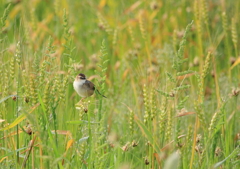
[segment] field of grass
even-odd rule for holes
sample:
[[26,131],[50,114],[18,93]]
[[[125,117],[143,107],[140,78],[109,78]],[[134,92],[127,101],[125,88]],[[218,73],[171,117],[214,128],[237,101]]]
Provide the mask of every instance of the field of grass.
[[[1,0],[0,5],[0,144],[0,168],[36,168],[119,169],[202,169],[211,168],[236,169],[240,168],[240,103],[239,99],[240,87],[240,62],[239,51],[240,1],[228,0],[178,0],[111,0],[52,1],[48,0]],[[97,93],[81,102],[72,85],[75,78],[78,73],[84,73],[107,98],[103,98]]]

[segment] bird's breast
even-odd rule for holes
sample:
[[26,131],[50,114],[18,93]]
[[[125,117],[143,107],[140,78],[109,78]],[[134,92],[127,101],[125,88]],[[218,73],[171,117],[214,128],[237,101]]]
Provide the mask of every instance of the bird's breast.
[[85,82],[87,81],[83,81],[83,80],[81,81],[74,81],[73,86],[76,92],[82,97],[86,97],[91,96],[94,92],[94,88],[92,91],[90,87],[91,86],[86,85],[89,84]]
[[84,81],[76,81],[76,79],[73,83],[73,86],[76,92],[82,97],[86,97],[84,94],[82,87],[84,83]]

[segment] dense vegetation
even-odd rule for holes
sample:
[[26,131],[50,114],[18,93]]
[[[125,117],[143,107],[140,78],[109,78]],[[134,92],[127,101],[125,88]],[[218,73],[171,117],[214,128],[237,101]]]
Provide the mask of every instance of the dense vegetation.
[[[239,99],[240,87],[239,27],[240,1],[175,0],[138,0],[117,0],[113,1],[101,0],[62,1],[36,0],[32,1],[22,0],[0,1],[0,107],[0,168],[93,168],[98,169],[163,168],[168,169],[179,168],[188,169],[203,168],[240,168],[240,103]],[[79,102],[80,98],[74,90],[72,84],[78,73],[84,73],[107,98],[102,97],[96,93],[92,96]]]

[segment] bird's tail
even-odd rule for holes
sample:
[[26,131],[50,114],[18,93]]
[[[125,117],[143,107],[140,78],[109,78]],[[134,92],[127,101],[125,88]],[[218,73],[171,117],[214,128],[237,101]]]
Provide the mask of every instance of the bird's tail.
[[96,90],[98,94],[99,94],[104,97],[107,98],[107,97],[102,94],[97,90]]

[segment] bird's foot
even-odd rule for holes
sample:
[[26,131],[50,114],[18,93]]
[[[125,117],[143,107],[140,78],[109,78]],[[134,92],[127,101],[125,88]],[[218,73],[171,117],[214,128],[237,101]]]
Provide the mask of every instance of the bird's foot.
[[86,98],[82,98],[77,104],[76,102],[76,105],[80,105],[84,102],[82,101]]

